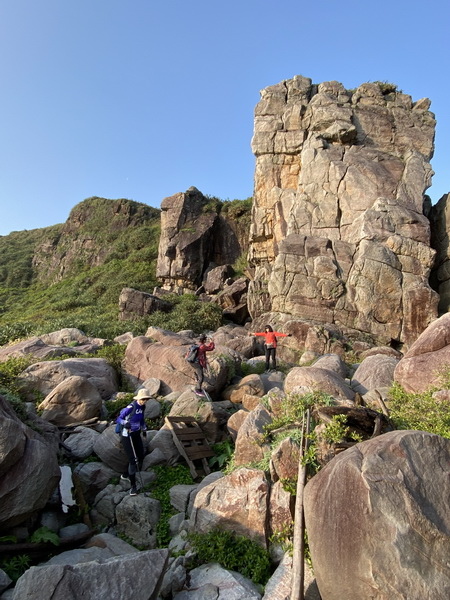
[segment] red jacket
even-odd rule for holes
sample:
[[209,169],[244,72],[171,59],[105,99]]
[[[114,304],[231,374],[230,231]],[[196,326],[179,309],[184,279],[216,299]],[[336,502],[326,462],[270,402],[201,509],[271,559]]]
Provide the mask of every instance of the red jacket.
[[262,336],[265,337],[265,344],[268,345],[272,345],[272,347],[276,348],[277,346],[277,337],[287,337],[288,334],[281,333],[279,332],[273,331],[271,332],[256,332],[252,335],[258,336]]
[[206,368],[207,363],[206,354],[207,351],[211,351],[215,349],[215,345],[213,341],[211,341],[210,344],[203,344],[205,343],[200,344],[198,349],[197,356],[199,364],[204,368]]

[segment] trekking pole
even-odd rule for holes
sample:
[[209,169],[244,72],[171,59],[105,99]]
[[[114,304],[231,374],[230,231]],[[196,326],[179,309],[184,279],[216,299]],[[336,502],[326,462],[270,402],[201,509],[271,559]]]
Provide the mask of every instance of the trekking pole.
[[303,501],[304,487],[306,483],[306,465],[303,464],[303,459],[306,453],[308,446],[308,437],[310,425],[310,412],[307,408],[305,421],[305,412],[303,416],[302,430],[299,456],[298,477],[294,521],[294,525],[292,571],[292,582],[290,600],[304,600],[304,549],[305,540],[304,503]]
[[136,466],[136,470],[139,475],[139,478],[142,491],[144,487],[144,485],[142,475],[140,471],[139,463],[138,459],[133,442],[131,435],[130,436],[130,442]]

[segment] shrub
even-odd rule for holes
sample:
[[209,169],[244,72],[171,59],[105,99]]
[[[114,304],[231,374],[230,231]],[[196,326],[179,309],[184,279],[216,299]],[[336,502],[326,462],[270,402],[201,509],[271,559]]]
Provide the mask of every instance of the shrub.
[[227,569],[237,571],[257,584],[265,585],[271,574],[269,554],[264,548],[254,541],[242,536],[238,536],[231,532],[216,529],[208,533],[190,533],[188,538],[197,555],[196,561],[198,566],[210,562],[217,562]]
[[157,544],[159,548],[167,547],[171,539],[169,525],[168,521],[176,512],[172,506],[170,500],[170,488],[176,485],[183,484],[193,484],[193,479],[187,466],[179,464],[172,467],[164,466],[157,466],[153,468],[157,476],[155,481],[150,484],[150,492],[152,497],[160,501],[161,509],[161,515],[158,523],[156,532]]
[[440,401],[432,397],[434,389],[421,393],[408,393],[396,381],[390,389],[388,406],[390,413],[390,417],[396,428],[400,429],[426,431],[450,439],[450,413],[447,401]]

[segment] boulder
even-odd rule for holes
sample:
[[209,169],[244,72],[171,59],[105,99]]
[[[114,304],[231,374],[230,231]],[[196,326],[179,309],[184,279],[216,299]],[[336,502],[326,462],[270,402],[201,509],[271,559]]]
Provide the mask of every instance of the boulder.
[[225,283],[229,278],[233,276],[234,272],[233,268],[229,265],[222,265],[217,267],[209,269],[204,276],[203,285],[207,294],[216,294],[223,289]]
[[375,597],[381,600],[432,598],[447,598],[450,584],[448,562],[450,542],[450,514],[448,510],[448,499],[450,495],[450,441],[436,435],[418,431],[394,431],[356,445],[337,456],[306,484],[304,497],[305,519],[317,583],[323,600],[358,600]]
[[22,423],[4,398],[0,395],[0,418],[2,425],[0,432],[0,528],[8,528],[21,524],[44,507],[57,486],[60,478],[60,471],[58,463],[56,450],[39,434]]
[[156,276],[166,290],[177,291],[180,287],[195,291],[202,285],[205,273],[212,268],[235,263],[242,251],[239,232],[236,226],[236,219],[227,219],[220,215],[215,204],[194,187],[190,187],[186,192],[173,195],[164,199],[161,204],[161,231],[156,272]]
[[[124,368],[128,374],[132,375],[139,381],[144,381],[150,377],[155,377],[162,382],[162,393],[165,395],[173,391],[183,390],[188,385],[195,385],[195,377],[193,368],[185,359],[185,355],[192,340],[183,340],[185,344],[181,345],[181,340],[173,333],[172,339],[174,343],[168,346],[169,336],[165,336],[164,343],[154,342],[152,338],[141,336],[135,338],[127,345],[124,361]],[[210,373],[205,388],[210,394],[222,388],[227,378],[228,372],[226,361],[219,356],[219,351],[208,352],[208,358],[210,365]]]
[[217,563],[209,563],[191,570],[189,574],[189,583],[187,587],[187,591],[182,591],[174,595],[174,600],[216,600],[261,600],[261,595],[257,587],[253,582],[236,572],[227,570]]
[[130,288],[123,288],[119,297],[119,319],[124,320],[135,319],[136,317],[140,317],[151,314],[156,311],[169,312],[172,308],[171,304],[153,295]]
[[151,549],[156,547],[156,527],[161,515],[161,509],[160,502],[153,498],[148,497],[143,493],[133,497],[125,496],[121,502],[117,505],[116,510],[117,528],[120,533],[127,536],[135,546]]
[[293,521],[293,516],[294,502],[290,493],[284,489],[281,481],[278,481],[271,485],[269,501],[269,529],[270,535],[282,533],[286,531],[286,530]]
[[74,376],[82,377],[89,380],[90,383],[95,386],[104,400],[108,399],[118,390],[118,381],[116,372],[104,358],[70,358],[68,359],[43,362],[39,362],[32,365],[20,374],[20,380],[25,390],[32,392],[37,391],[42,393],[46,396],[60,383],[69,377]]
[[190,519],[191,531],[206,533],[216,528],[221,528],[252,539],[266,546],[267,538],[267,525],[269,490],[269,485],[265,477],[264,472],[256,469],[241,468],[226,476],[206,486],[197,493]]
[[249,411],[241,409],[233,413],[230,417],[227,422],[227,429],[234,443],[235,443],[237,436],[239,430],[245,420],[249,416]]
[[319,357],[314,363],[314,367],[326,369],[334,372],[342,378],[345,379],[348,375],[348,367],[340,356],[336,354],[326,354]]
[[399,361],[395,357],[383,354],[375,354],[365,357],[354,373],[351,382],[351,388],[356,392],[362,395],[366,394],[369,390],[392,386],[395,369]]
[[355,395],[353,390],[347,384],[341,376],[330,370],[313,366],[311,367],[295,367],[289,371],[286,377],[283,390],[287,393],[294,392],[300,388],[308,388],[311,392],[319,390],[330,395],[341,402],[352,401]]
[[[110,600],[115,597],[124,600],[147,600],[152,597],[156,598],[168,560],[168,549],[159,549],[128,554],[111,558],[103,562],[95,561],[72,565],[56,565],[32,567],[25,572],[18,580],[14,591],[13,600],[22,600],[26,597],[30,600],[81,600],[85,598],[94,598],[98,600]],[[139,580],[139,586],[135,585]]]
[[260,397],[264,396],[265,391],[263,383],[260,376],[256,374],[251,374],[244,377],[237,383],[225,389],[222,394],[222,398],[236,404],[242,403],[242,399],[245,394]]
[[251,411],[239,429],[236,438],[234,459],[235,465],[246,465],[257,462],[263,459],[265,453],[269,448],[269,444],[263,442],[264,427],[273,421],[270,414],[261,404]]
[[[118,472],[101,462],[89,462],[87,463],[80,463],[74,470],[73,475],[74,479],[80,486],[84,496],[87,502],[91,502],[95,498],[98,493],[106,487],[112,478],[118,478]],[[126,462],[121,472],[125,469]]]
[[93,448],[94,452],[100,459],[105,464],[116,472],[122,473],[128,463],[128,459],[120,441],[120,435],[115,432],[115,425],[111,425],[104,430],[96,439]]
[[224,346],[231,350],[233,350],[241,356],[241,362],[243,358],[251,358],[254,354],[254,346],[255,338],[249,337],[247,328],[234,324],[228,324],[218,328],[213,337],[213,338],[217,346]]
[[288,480],[295,482],[298,476],[299,450],[299,445],[295,441],[288,437],[281,441],[279,445],[274,449],[271,455],[271,461],[270,466],[272,481],[283,480]]
[[12,344],[0,348],[0,363],[8,360],[11,358],[16,358],[29,356],[39,360],[45,359],[45,358],[61,356],[66,354],[75,356],[76,352],[76,349],[48,345],[40,337],[34,337]]
[[93,453],[96,439],[102,434],[88,427],[78,426],[73,431],[64,441],[65,445],[69,448],[73,456],[81,460],[83,460]]
[[422,392],[432,387],[439,386],[439,372],[448,368],[450,361],[450,313],[446,313],[438,319],[434,320],[416,340],[396,366],[394,373],[394,379],[408,392]]
[[90,339],[80,330],[76,328],[64,328],[47,334],[40,335],[40,337],[45,344],[50,345],[62,346],[66,346],[71,343],[75,342],[77,344],[86,344]]
[[102,398],[96,386],[84,377],[76,376],[71,376],[59,383],[46,397],[38,406],[38,410],[42,411],[41,417],[56,425],[62,426],[85,421],[100,416],[102,405]]

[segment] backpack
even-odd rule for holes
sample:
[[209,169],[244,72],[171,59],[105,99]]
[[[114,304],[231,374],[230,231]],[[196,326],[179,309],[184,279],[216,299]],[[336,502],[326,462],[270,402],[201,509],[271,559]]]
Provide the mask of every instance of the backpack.
[[192,344],[189,348],[185,356],[187,362],[191,363],[195,363],[198,362],[198,352],[199,346],[196,344]]
[[[136,411],[137,408],[136,403],[133,403],[133,408],[129,415],[128,414],[125,420],[130,421],[132,416],[133,416]],[[116,422],[115,433],[120,434],[122,434],[123,427],[125,427],[121,424]]]

